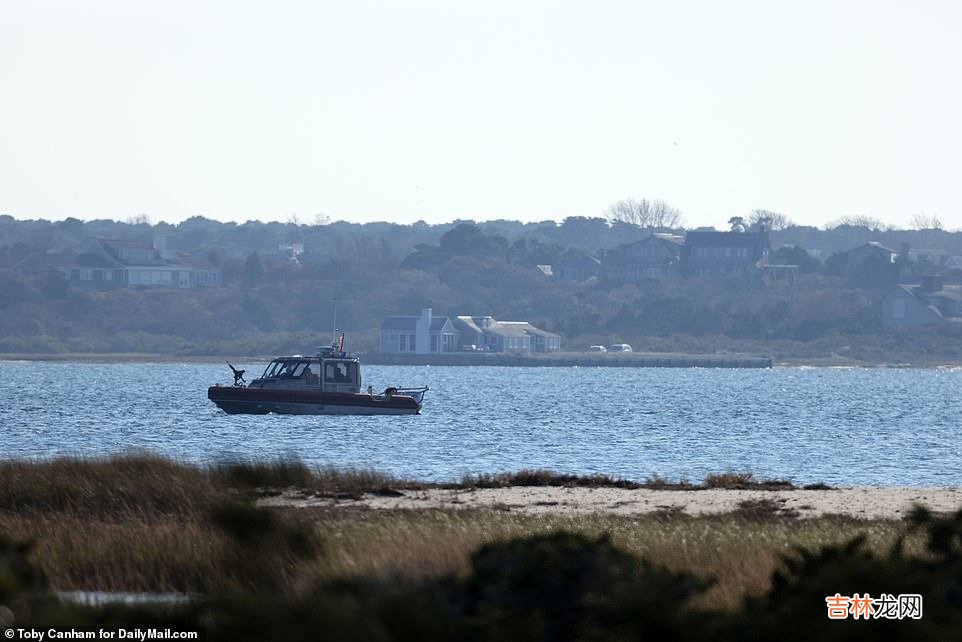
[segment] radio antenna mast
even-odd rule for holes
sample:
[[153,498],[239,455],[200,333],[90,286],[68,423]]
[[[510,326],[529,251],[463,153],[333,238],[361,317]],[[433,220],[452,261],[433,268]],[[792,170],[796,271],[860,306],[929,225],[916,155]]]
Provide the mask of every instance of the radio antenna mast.
[[336,298],[333,302],[333,319],[332,342],[332,346],[336,345],[337,341],[337,325],[336,321],[337,307]]

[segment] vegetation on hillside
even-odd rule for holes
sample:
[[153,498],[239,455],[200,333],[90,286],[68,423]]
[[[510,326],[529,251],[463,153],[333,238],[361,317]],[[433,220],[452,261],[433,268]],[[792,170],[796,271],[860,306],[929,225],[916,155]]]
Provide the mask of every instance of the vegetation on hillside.
[[[804,249],[880,238],[881,232],[847,225],[828,231],[789,226],[772,232],[774,262],[799,265],[799,284],[772,283],[762,286],[735,279],[675,279],[624,284],[598,279],[576,285],[549,279],[538,267],[640,238],[649,231],[636,225],[583,218],[533,224],[499,221],[442,225],[347,224],[306,225],[271,223],[224,224],[196,217],[177,225],[96,221],[19,221],[0,216],[0,353],[143,352],[191,355],[218,354],[263,354],[315,345],[330,333],[336,301],[338,325],[350,332],[353,350],[371,350],[377,347],[376,329],[384,316],[432,307],[437,315],[489,314],[504,320],[525,320],[563,335],[565,347],[577,350],[594,343],[706,346],[706,351],[733,351],[740,345],[756,352],[799,354],[827,358],[846,346],[856,346],[856,357],[884,351],[891,340],[880,340],[879,305],[884,289],[852,286],[837,259],[822,261]],[[151,290],[73,291],[54,273],[26,275],[13,268],[32,252],[77,250],[88,237],[149,239],[158,232],[166,235],[169,248],[206,255],[223,270],[226,287],[191,290]],[[938,243],[948,251],[962,251],[962,234],[926,230],[897,233]],[[949,356],[962,351],[958,332],[946,331],[934,335]],[[915,345],[931,340],[902,337],[889,360],[919,353]],[[295,262],[277,252],[278,243],[304,243],[304,251]],[[780,246],[780,239],[797,243]]]

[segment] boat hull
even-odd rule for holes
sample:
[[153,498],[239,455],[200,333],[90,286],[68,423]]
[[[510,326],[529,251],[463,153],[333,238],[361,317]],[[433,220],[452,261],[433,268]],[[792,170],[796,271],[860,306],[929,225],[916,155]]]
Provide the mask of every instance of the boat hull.
[[208,398],[227,414],[269,414],[328,415],[388,415],[419,414],[421,406],[414,398],[404,395],[385,396],[354,393],[341,393],[263,388],[213,386],[208,389]]

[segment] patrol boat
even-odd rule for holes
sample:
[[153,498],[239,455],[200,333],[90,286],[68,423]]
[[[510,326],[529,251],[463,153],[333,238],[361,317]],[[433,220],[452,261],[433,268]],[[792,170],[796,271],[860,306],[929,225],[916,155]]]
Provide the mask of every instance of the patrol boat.
[[389,387],[377,395],[370,386],[366,392],[361,392],[361,375],[359,358],[344,352],[344,334],[338,343],[319,349],[317,354],[312,356],[293,355],[273,359],[259,378],[246,383],[243,370],[238,370],[228,363],[234,375],[234,385],[215,385],[208,388],[208,398],[227,414],[298,414],[317,415],[340,414],[373,415],[419,414],[427,387],[413,388]]

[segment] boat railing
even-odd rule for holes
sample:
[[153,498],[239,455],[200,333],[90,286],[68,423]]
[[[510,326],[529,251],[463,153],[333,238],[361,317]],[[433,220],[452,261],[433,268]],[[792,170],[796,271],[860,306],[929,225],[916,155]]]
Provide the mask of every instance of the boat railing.
[[430,389],[426,386],[422,387],[416,388],[393,388],[393,394],[412,397],[418,404],[421,404],[425,393]]

